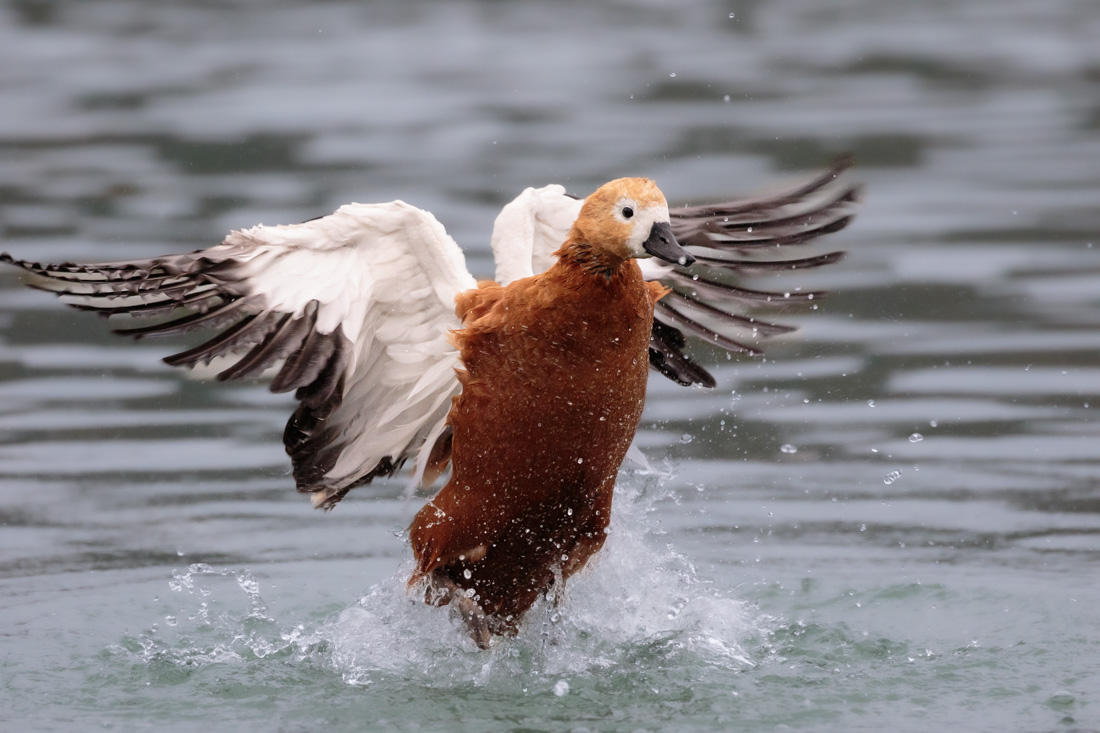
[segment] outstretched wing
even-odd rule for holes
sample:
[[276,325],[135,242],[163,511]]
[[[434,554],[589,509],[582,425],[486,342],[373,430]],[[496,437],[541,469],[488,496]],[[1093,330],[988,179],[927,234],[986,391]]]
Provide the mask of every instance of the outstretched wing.
[[[644,277],[663,283],[673,291],[657,303],[650,347],[650,366],[681,385],[715,386],[713,377],[686,354],[686,332],[730,351],[758,353],[747,337],[768,336],[794,331],[794,327],[763,321],[744,313],[751,306],[779,305],[812,300],[823,294],[815,292],[772,292],[750,289],[736,284],[736,276],[818,267],[840,260],[843,251],[807,257],[789,257],[788,248],[844,228],[855,215],[862,188],[839,177],[852,163],[844,156],[817,176],[771,194],[710,205],[670,209],[672,228],[679,242],[695,256],[696,264],[686,268],[651,259],[640,261]],[[494,227],[493,242],[497,260],[497,278],[502,284],[546,269],[584,201],[567,196],[562,186],[528,189],[502,211]]]
[[350,204],[325,217],[292,226],[259,226],[231,233],[220,245],[195,253],[122,263],[41,265],[0,255],[0,259],[35,274],[33,286],[56,293],[68,304],[108,316],[159,317],[156,323],[117,329],[117,333],[138,337],[178,334],[202,328],[220,329],[213,338],[164,360],[173,366],[196,367],[216,360],[229,363],[218,375],[219,380],[243,378],[278,369],[269,388],[276,392],[295,391],[300,404],[285,428],[284,441],[299,491],[312,493],[313,505],[330,508],[354,487],[395,471],[428,440],[432,446],[442,433],[451,398],[460,388],[454,372],[459,356],[447,340],[448,331],[461,325],[454,313],[455,295],[476,286],[458,246],[431,214],[399,201],[386,204]]

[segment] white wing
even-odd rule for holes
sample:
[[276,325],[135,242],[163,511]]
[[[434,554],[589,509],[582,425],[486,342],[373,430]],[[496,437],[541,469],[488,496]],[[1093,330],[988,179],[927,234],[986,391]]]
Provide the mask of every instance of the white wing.
[[564,241],[583,204],[583,200],[569,196],[562,185],[553,184],[540,188],[527,188],[515,199],[504,207],[495,220],[491,242],[496,264],[496,281],[502,285],[543,272],[555,262],[553,254]]
[[[849,158],[840,158],[821,174],[771,194],[710,205],[669,209],[676,239],[696,257],[696,263],[688,269],[650,258],[639,262],[646,280],[658,280],[674,291],[657,303],[650,352],[651,366],[679,384],[714,386],[713,376],[684,353],[686,342],[683,331],[730,351],[758,353],[747,340],[794,331],[794,327],[762,321],[745,313],[754,305],[778,305],[812,300],[823,293],[803,292],[766,292],[736,285],[734,276],[815,267],[835,262],[843,256],[842,251],[802,258],[786,258],[787,247],[807,243],[823,235],[843,229],[854,217],[862,187],[843,181],[839,175],[852,164]],[[553,261],[552,254],[563,242],[584,201],[567,196],[562,186],[552,185],[537,189],[528,189],[503,209],[494,226],[493,245],[497,260],[497,280],[502,284],[545,270]]]
[[312,493],[314,505],[330,508],[350,489],[380,475],[392,474],[429,439],[431,446],[443,431],[451,397],[460,389],[454,371],[459,357],[447,339],[448,331],[461,325],[454,313],[454,296],[476,286],[458,246],[431,214],[399,201],[377,205],[348,204],[327,217],[292,226],[259,226],[231,233],[222,244],[203,251],[142,261],[89,265],[43,265],[2,257],[38,276],[34,285],[56,293],[69,304],[108,315],[172,316],[169,321],[116,331],[138,337],[186,332],[204,327],[224,329],[208,341],[164,360],[170,364],[192,367],[231,355],[234,363],[218,375],[219,380],[255,376],[281,363],[270,387],[275,392],[295,391],[300,404],[285,428],[284,439],[299,490]]

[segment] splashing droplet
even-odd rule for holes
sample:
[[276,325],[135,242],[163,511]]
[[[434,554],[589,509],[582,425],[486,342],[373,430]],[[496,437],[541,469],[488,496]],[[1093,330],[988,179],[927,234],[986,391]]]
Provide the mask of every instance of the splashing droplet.
[[918,433],[912,433],[908,439],[910,443],[919,443],[924,439],[922,434]]

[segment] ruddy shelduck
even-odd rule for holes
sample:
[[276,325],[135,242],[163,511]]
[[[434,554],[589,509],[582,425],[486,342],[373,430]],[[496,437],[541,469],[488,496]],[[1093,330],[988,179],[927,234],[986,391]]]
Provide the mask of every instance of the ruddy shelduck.
[[585,199],[570,198],[559,185],[527,190],[500,213],[492,235],[498,282],[474,282],[459,248],[432,215],[402,202],[345,205],[329,216],[296,225],[255,227],[233,232],[218,246],[189,254],[118,263],[44,265],[0,254],[0,258],[33,274],[30,285],[56,293],[75,307],[110,315],[160,318],[154,324],[116,330],[137,337],[183,333],[206,327],[221,330],[212,338],[164,361],[199,370],[217,364],[219,380],[269,375],[271,391],[294,391],[299,404],[283,434],[299,491],[311,493],[314,505],[329,510],[352,489],[394,472],[416,455],[413,482],[427,485],[451,466],[447,484],[416,515],[408,531],[417,565],[410,580],[434,604],[454,603],[477,646],[487,647],[493,634],[511,634],[538,596],[577,573],[605,542],[617,472],[627,453],[642,413],[649,367],[683,385],[714,386],[710,373],[686,354],[684,331],[731,351],[755,352],[743,334],[763,336],[794,330],[734,312],[746,303],[773,304],[812,299],[817,293],[771,293],[737,286],[730,274],[811,268],[838,260],[842,253],[775,259],[775,251],[844,228],[854,215],[860,188],[839,181],[846,159],[817,177],[773,195],[670,211],[660,190],[648,179],[624,178],[607,183]]

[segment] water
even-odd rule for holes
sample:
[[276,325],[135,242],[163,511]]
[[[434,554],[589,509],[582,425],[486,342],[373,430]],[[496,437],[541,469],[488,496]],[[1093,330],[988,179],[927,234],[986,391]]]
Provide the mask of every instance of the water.
[[869,194],[857,224],[828,243],[850,251],[844,263],[789,280],[833,294],[792,316],[804,330],[753,360],[696,348],[719,378],[716,391],[686,390],[655,378],[638,442],[659,474],[624,474],[607,549],[591,571],[572,582],[560,613],[537,607],[520,637],[477,653],[448,616],[403,594],[410,553],[398,536],[418,507],[395,481],[357,492],[330,514],[315,512],[294,492],[278,438],[291,403],[256,386],[194,383],[158,363],[173,344],[119,342],[95,319],[65,309],[0,272],[0,723],[5,730],[518,730],[1100,730],[1098,622],[1100,337],[1099,15],[1084,1],[881,4],[865,1],[702,2],[675,12],[658,3],[265,3],[15,2],[0,10],[0,233],[4,249],[33,260],[113,260],[195,249],[218,241],[229,228],[309,219],[348,201],[406,200],[432,210],[468,250],[474,274],[489,275],[488,233],[498,208],[524,187],[557,180],[580,194],[617,175],[650,175],[678,203],[746,192],[853,150]]

